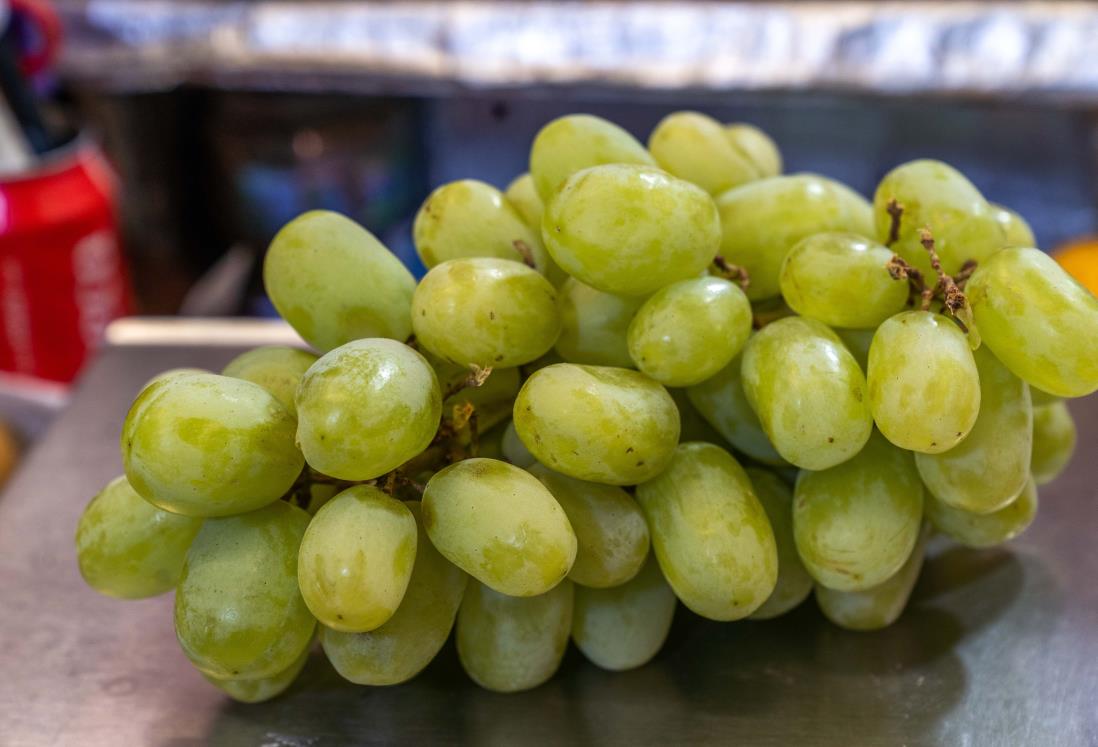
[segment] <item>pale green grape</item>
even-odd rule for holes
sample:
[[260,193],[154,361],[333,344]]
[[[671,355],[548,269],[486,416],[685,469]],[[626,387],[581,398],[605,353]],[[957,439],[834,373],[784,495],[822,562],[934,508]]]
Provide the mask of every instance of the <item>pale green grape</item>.
[[857,361],[864,373],[868,368],[868,359],[869,351],[876,329],[849,329],[837,328],[833,330],[839,337]]
[[294,443],[295,420],[270,392],[248,381],[211,374],[194,373],[163,378],[146,387],[133,404],[122,428],[121,447],[127,481],[140,495],[161,509],[192,516],[222,516],[250,511],[280,498],[290,487],[303,467],[303,458]]
[[862,591],[876,586],[897,572],[911,553],[918,537],[923,508],[923,488],[911,454],[895,447],[875,432],[862,451],[852,459],[825,471],[800,473],[794,491],[793,525],[797,550],[806,568],[819,584],[841,591]]
[[630,485],[652,478],[666,466],[678,441],[680,426],[677,408],[672,398],[662,386],[636,371],[616,368],[557,364],[538,370],[523,385],[514,406],[514,422],[518,436],[538,461],[555,470],[576,478],[614,485]]
[[755,468],[748,468],[746,472],[754,489],[755,494],[765,511],[775,538],[778,556],[778,574],[775,588],[763,605],[749,616],[753,619],[770,619],[786,613],[799,605],[812,592],[813,580],[806,570],[797,552],[793,534],[793,493],[791,488],[776,475],[769,471]]
[[1057,402],[1043,407],[1034,408],[1033,417],[1032,461],[1031,466],[1033,477],[1037,485],[1047,484],[1059,476],[1070,461],[1076,445],[1077,437],[1076,426],[1069,410],[1064,402]]
[[503,452],[503,439],[511,425],[511,421],[507,420],[504,422],[498,423],[486,432],[479,433],[477,451],[473,456],[509,461]]
[[644,297],[617,296],[597,290],[573,278],[569,278],[558,289],[558,304],[562,326],[555,348],[564,360],[573,363],[631,368],[634,364],[630,357],[626,339],[628,327],[637,311],[645,301]]
[[517,262],[491,258],[469,258],[446,261],[430,270],[417,287],[413,301],[413,326],[418,342],[434,354],[462,366],[511,367],[530,362],[547,352],[555,343],[561,327],[555,290],[549,282],[535,271]]
[[532,474],[505,462],[480,457],[456,463],[436,473],[428,482],[423,494],[422,511],[425,528],[434,546],[450,561],[483,583],[502,593],[514,596],[532,596],[544,593],[558,584],[569,572],[577,555],[577,539],[565,513],[551,493]]
[[501,594],[475,581],[469,584],[458,612],[456,642],[459,658],[467,674],[480,686],[498,692],[516,692],[533,688],[547,681],[557,670],[567,647],[572,623],[574,595],[572,582],[565,580],[554,588],[541,595],[530,597],[514,597]]
[[759,169],[736,145],[721,123],[704,114],[690,111],[681,111],[670,114],[660,121],[649,137],[648,149],[660,167],[672,174],[695,184],[712,194],[718,194],[738,185],[757,179],[761,176]]
[[779,175],[782,171],[782,156],[775,142],[762,129],[747,123],[730,123],[724,127],[726,136],[733,144],[755,167],[761,177],[770,177]]
[[577,537],[577,554],[569,574],[571,581],[589,587],[603,588],[621,585],[637,574],[648,553],[649,532],[643,515],[635,500],[619,487],[578,480],[552,471],[540,464],[534,464],[528,471],[542,482],[562,507]]
[[317,210],[305,213],[284,226],[274,238],[265,256],[263,273],[266,290],[278,312],[311,345],[324,352],[354,340],[367,337],[386,337],[404,341],[411,332],[410,306],[416,281],[402,263],[369,232],[350,219],[333,212]]
[[995,203],[989,203],[992,214],[1002,231],[1005,238],[1004,246],[1025,247],[1037,247],[1035,236],[1027,221],[1017,212],[1006,207]]
[[1048,393],[1033,386],[1030,386],[1031,401],[1034,408],[1052,404],[1063,401],[1063,398]]
[[81,574],[88,585],[102,594],[125,599],[135,599],[158,595],[174,588],[180,577],[186,552],[202,523],[201,519],[167,512],[155,507],[135,492],[123,475],[114,479],[92,498],[79,519],[75,536],[77,557]]
[[697,186],[650,167],[618,164],[594,167],[574,174],[546,207],[541,230],[547,249],[561,268],[588,285],[608,293],[637,296],[649,294],[670,283],[698,275],[712,261],[720,241],[721,223],[711,196]]
[[678,447],[668,468],[654,479],[637,486],[637,498],[648,522],[654,550],[661,570],[680,600],[697,614],[716,620],[733,620],[745,617],[757,610],[774,591],[778,575],[778,558],[775,538],[765,511],[756,496],[744,470],[729,453],[714,445],[702,443],[686,443]]
[[797,174],[769,178],[747,183],[724,193],[717,198],[722,234],[719,252],[728,262],[746,268],[750,276],[750,283],[745,292],[752,301],[777,296],[780,292],[779,276],[785,256],[794,245],[808,236],[825,231],[850,232],[865,236],[873,235],[872,208],[864,198],[838,182],[812,174]]
[[1037,511],[1038,499],[1036,485],[1033,479],[1029,479],[1018,496],[1005,506],[989,513],[977,514],[947,505],[930,496],[927,501],[926,508],[927,517],[939,531],[965,546],[980,548],[990,547],[1007,541],[1022,533],[1032,523]]
[[726,439],[702,416],[691,402],[686,389],[676,388],[668,389],[678,409],[681,425],[680,442],[701,441],[711,443],[727,449],[731,448]]
[[537,460],[529,451],[518,436],[513,421],[507,424],[502,439],[501,450],[505,460],[519,467],[524,469],[536,464]]
[[544,210],[544,204],[537,190],[533,177],[530,173],[525,173],[515,178],[509,185],[503,194],[519,214],[525,223],[533,229],[536,234],[540,233],[541,218]]
[[1054,260],[1039,250],[1030,248],[1008,248],[999,252],[978,267],[965,288],[981,337],[1001,361],[1017,376],[1050,394],[1067,397],[1082,396],[1098,390],[1098,298],[1077,282]]
[[248,679],[218,679],[204,672],[200,673],[206,680],[239,702],[253,704],[271,700],[286,691],[305,667],[311,652],[311,646],[306,646],[296,660],[286,669],[268,677]]
[[441,418],[441,396],[435,373],[422,355],[402,343],[379,338],[354,341],[324,355],[305,373],[296,396],[298,419],[297,440],[310,466],[325,474],[345,480],[367,480],[383,475],[424,450],[435,436]]
[[886,266],[893,255],[892,250],[856,234],[828,232],[812,235],[802,240],[789,251],[781,267],[780,286],[785,301],[798,313],[832,326],[846,328],[874,328],[888,318],[904,309],[908,295],[908,283],[892,279]]
[[301,349],[281,346],[268,346],[250,350],[234,358],[222,371],[222,375],[247,380],[259,385],[271,393],[287,409],[290,414],[296,417],[295,392],[305,371],[317,360],[317,356]]
[[804,469],[825,469],[849,459],[860,451],[872,429],[872,421],[865,395],[865,379],[856,361],[833,332],[820,322],[800,317],[789,317],[767,325],[749,340],[742,358],[743,387],[748,401],[758,416],[764,430],[780,455],[791,463]]
[[232,517],[206,519],[187,553],[175,600],[174,616],[176,635],[186,655],[199,670],[217,679],[251,679],[273,677],[291,667],[311,640],[316,622],[301,597],[297,582],[298,550],[310,518],[306,512],[280,500],[256,511]]
[[418,535],[414,567],[403,599],[393,616],[381,627],[366,633],[346,633],[322,627],[321,640],[326,655],[338,672],[349,681],[364,685],[392,685],[407,681],[424,669],[435,657],[450,635],[469,577],[442,556],[428,539],[422,522],[420,502],[410,501],[405,504],[417,519]]
[[743,292],[737,285],[718,277],[702,277],[677,282],[660,290],[644,302],[629,325],[627,339],[630,356],[643,373],[668,386],[689,386],[706,380],[722,369],[740,352],[752,331],[752,313],[750,304]]
[[165,379],[173,378],[179,376],[194,374],[207,374],[212,373],[205,369],[186,367],[177,367],[160,372],[145,382],[138,391],[143,391],[153,384]]
[[477,427],[484,432],[510,418],[513,402],[521,384],[521,375],[518,367],[494,368],[481,386],[465,386],[461,389],[463,383],[467,383],[472,373],[471,369],[444,360],[427,352],[423,355],[435,370],[442,392],[456,391],[443,401],[443,413],[450,416],[456,407],[471,403],[477,416]]
[[569,177],[581,170],[603,164],[626,164],[655,165],[654,161],[643,145],[622,128],[602,118],[584,114],[573,114],[558,118],[547,124],[538,132],[531,147],[529,169],[539,195],[546,204]]
[[925,453],[939,453],[949,450],[961,442],[974,426],[979,413],[981,397],[978,371],[967,339],[955,324],[943,316],[926,311],[907,311],[890,318],[879,327],[874,336],[869,353],[867,373],[868,401],[878,428],[893,443],[902,448]]
[[983,514],[998,510],[1014,500],[1029,478],[1032,443],[1033,418],[1028,387],[1001,364],[983,345],[974,354],[981,392],[979,412],[975,425],[964,440],[946,452],[935,454],[916,453],[915,460],[925,486],[938,500],[949,506],[971,512]]
[[611,588],[597,589],[576,585],[574,592],[574,611],[571,636],[584,656],[601,668],[613,671],[622,671],[642,666],[654,657],[662,647],[668,635],[677,603],[674,593],[663,577],[655,556],[650,554],[640,571],[626,583]]

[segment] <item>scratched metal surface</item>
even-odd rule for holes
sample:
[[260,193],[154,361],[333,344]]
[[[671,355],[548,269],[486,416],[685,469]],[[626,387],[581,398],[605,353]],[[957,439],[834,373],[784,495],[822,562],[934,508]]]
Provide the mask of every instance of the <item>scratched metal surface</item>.
[[90,494],[121,469],[115,441],[129,401],[142,382],[162,368],[187,365],[217,368],[237,351],[226,347],[122,347],[108,349],[90,370],[70,405],[0,503],[0,744],[10,747],[29,745],[198,745],[477,744],[690,744],[719,742],[758,745],[1098,745],[1098,583],[1098,497],[1094,446],[1098,441],[1098,397],[1073,405],[1080,425],[1080,449],[1068,474],[1042,491],[1039,519],[1027,534],[1008,548],[981,552],[944,547],[929,561],[911,606],[897,625],[878,634],[848,634],[825,623],[810,601],[793,614],[773,622],[716,624],[679,612],[668,646],[650,666],[625,674],[602,673],[571,650],[555,680],[529,693],[504,697],[479,690],[462,676],[452,646],[414,683],[387,689],[356,688],[342,682],[318,654],[286,696],[265,705],[235,705],[202,680],[179,651],[172,632],[170,596],[130,603],[100,597],[82,586],[71,540],[77,517]]

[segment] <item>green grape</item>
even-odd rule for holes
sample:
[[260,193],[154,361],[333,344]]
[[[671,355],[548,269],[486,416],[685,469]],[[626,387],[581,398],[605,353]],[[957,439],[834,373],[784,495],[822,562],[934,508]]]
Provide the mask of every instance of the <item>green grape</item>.
[[1034,233],[1026,220],[1018,213],[1004,206],[994,203],[989,203],[992,214],[1002,231],[1005,238],[1004,246],[1023,247],[1036,247],[1037,243]]
[[1056,396],[1075,397],[1086,395],[1098,389],[1098,298],[1077,282],[1054,260],[1039,250],[1030,248],[1009,248],[1001,251],[979,266],[969,280],[965,290],[982,338],[995,354],[1012,372],[1030,384]]
[[311,652],[311,646],[306,646],[296,660],[286,669],[268,677],[245,679],[218,679],[204,672],[200,673],[206,680],[227,694],[236,701],[252,704],[264,702],[273,699],[288,689],[305,667]]
[[975,351],[974,356],[979,376],[980,396],[979,413],[975,424],[965,439],[946,452],[937,454],[915,453],[916,464],[925,486],[940,501],[957,509],[983,514],[998,510],[1014,500],[1029,478],[1032,444],[1033,418],[1028,386],[1008,371],[984,346]]
[[1034,408],[1031,468],[1034,479],[1037,485],[1047,484],[1059,476],[1070,461],[1076,445],[1077,435],[1075,423],[1065,403],[1061,401],[1041,407]]
[[837,328],[833,330],[839,337],[858,363],[863,372],[867,371],[869,350],[875,333],[875,329],[849,329]]
[[515,178],[509,185],[503,194],[519,214],[525,223],[533,229],[536,233],[540,233],[541,219],[544,208],[544,204],[538,192],[533,178],[530,173],[525,173]]
[[414,567],[404,598],[393,616],[381,627],[366,633],[346,633],[327,628],[321,629],[321,640],[325,653],[341,676],[357,684],[378,686],[398,684],[411,679],[431,662],[449,637],[468,581],[468,576],[444,558],[434,547],[425,533],[419,501],[410,501],[405,504],[417,519],[418,537]]
[[668,284],[699,275],[712,261],[720,241],[721,226],[716,207],[708,193],[694,185],[651,167],[619,164],[592,167],[572,175],[545,209],[541,231],[548,250],[561,268],[588,285],[608,293],[633,296],[649,294]]
[[680,422],[674,401],[664,388],[639,372],[618,368],[556,364],[537,371],[526,381],[515,402],[514,422],[518,436],[538,461],[559,472],[581,479],[613,485],[631,485],[652,478],[667,465],[678,442]]
[[205,369],[186,367],[177,367],[160,372],[145,382],[138,391],[143,391],[151,385],[160,381],[179,376],[194,374],[207,374],[212,373]]
[[660,121],[649,137],[648,146],[650,152],[661,168],[678,177],[694,183],[711,194],[718,194],[736,186],[759,178],[761,174],[751,159],[738,148],[721,123],[704,114],[688,111],[681,111],[670,114]]
[[532,145],[529,163],[531,176],[542,200],[545,204],[572,175],[581,170],[602,164],[626,164],[655,165],[654,161],[643,145],[622,128],[602,118],[584,114],[572,114],[558,118],[547,124],[538,132]]
[[318,511],[341,491],[341,487],[339,484],[325,483],[312,483],[308,485],[308,500],[303,507],[311,516],[315,516]]
[[404,504],[372,486],[359,485],[344,490],[322,507],[311,522],[301,542],[297,575],[302,597],[312,613],[326,627],[345,632],[364,632],[374,630],[388,621],[399,606],[407,588],[416,556],[416,519]]
[[511,423],[510,419],[495,425],[486,432],[479,434],[477,452],[473,456],[502,460],[507,461],[503,448],[503,440]]
[[468,368],[451,363],[433,355],[428,351],[423,355],[435,370],[442,392],[455,392],[443,401],[443,412],[448,415],[454,412],[454,408],[470,404],[476,413],[478,429],[486,431],[510,418],[513,402],[521,384],[521,375],[518,367],[494,368],[480,386],[468,386],[472,371]]
[[555,348],[563,360],[573,363],[631,368],[635,365],[630,357],[626,339],[628,327],[637,311],[645,301],[644,297],[617,296],[597,290],[573,278],[569,278],[559,287],[558,304],[562,326]]
[[873,235],[872,209],[864,198],[838,182],[812,174],[797,174],[763,179],[745,184],[721,194],[717,200],[723,234],[719,251],[726,261],[746,269],[751,277],[745,294],[753,301],[774,297],[780,294],[780,271],[786,255],[793,246],[808,236],[825,231],[850,232],[865,236]]
[[783,298],[797,313],[835,327],[852,328],[874,328],[891,316],[903,310],[908,299],[908,283],[892,279],[886,266],[894,254],[888,248],[855,234],[830,232],[816,234],[803,239],[790,250],[781,266],[780,285]]
[[273,395],[287,410],[292,416],[296,417],[295,393],[304,373],[319,358],[312,353],[295,348],[280,346],[268,346],[250,350],[234,358],[222,371],[222,375],[250,381],[261,386]]
[[110,482],[92,498],[79,519],[75,537],[77,557],[81,574],[88,585],[100,593],[123,599],[134,599],[154,596],[173,589],[180,577],[186,552],[202,523],[202,519],[166,512],[152,505],[134,491],[123,475]]
[[422,512],[426,531],[435,547],[450,561],[483,583],[504,594],[527,597],[541,594],[556,586],[569,572],[577,555],[577,539],[565,513],[551,493],[532,474],[505,462],[480,457],[455,463],[436,473],[427,484],[423,495]]
[[989,513],[977,514],[947,505],[931,496],[927,500],[926,509],[927,517],[939,531],[965,546],[977,548],[985,548],[1003,543],[1019,535],[1032,523],[1037,511],[1038,499],[1036,485],[1033,479],[1029,479],[1017,497],[1005,506]]
[[511,367],[530,362],[547,352],[555,343],[561,327],[555,290],[545,278],[521,263],[491,258],[467,258],[447,261],[431,269],[417,287],[413,301],[413,326],[417,341],[434,354],[462,366]]
[[697,441],[711,443],[726,449],[731,448],[724,437],[702,416],[691,402],[686,389],[678,388],[674,389],[668,389],[678,409],[681,425],[680,442]]
[[1063,398],[1048,393],[1041,390],[1036,387],[1030,386],[1030,390],[1032,405],[1035,408],[1041,407],[1063,401]]
[[354,341],[324,355],[305,373],[296,396],[298,415],[297,440],[310,466],[323,473],[344,480],[369,480],[389,472],[425,449],[436,435],[441,415],[441,396],[435,373],[421,354],[401,343],[380,338]]
[[416,280],[400,261],[370,233],[353,221],[337,213],[317,210],[305,213],[284,226],[274,238],[265,256],[263,272],[266,290],[279,314],[312,346],[323,352],[360,338],[381,336],[404,341],[411,332],[410,310]]
[[577,554],[568,576],[572,581],[587,587],[603,588],[621,585],[636,575],[648,554],[649,532],[640,508],[631,496],[619,487],[578,480],[552,471],[540,464],[535,464],[528,469],[550,492],[562,507],[577,537]]
[[882,629],[896,621],[904,610],[922,568],[929,531],[924,527],[908,558],[897,572],[876,586],[860,591],[838,591],[818,584],[815,590],[816,600],[822,612],[831,622],[846,629],[858,631],[869,631]]
[[518,436],[513,421],[507,424],[502,439],[502,452],[505,460],[519,467],[524,469],[536,464],[537,460],[529,451]]
[[724,127],[726,137],[733,143],[734,147],[754,165],[760,177],[765,178],[779,175],[782,171],[782,156],[775,142],[761,129],[753,125],[745,123],[730,123]]
[[851,460],[821,472],[801,472],[794,490],[793,523],[796,546],[805,567],[819,584],[841,591],[862,591],[876,586],[897,572],[911,553],[918,537],[923,508],[923,488],[911,454],[895,447],[875,432],[860,453]]
[[749,340],[742,358],[743,389],[771,442],[783,458],[803,469],[821,470],[843,462],[859,452],[872,431],[872,421],[865,395],[865,379],[856,361],[833,332],[820,322],[800,317],[789,317],[767,325]]
[[253,510],[281,498],[302,470],[303,458],[294,443],[295,420],[275,397],[257,384],[229,377],[197,373],[163,378],[146,387],[131,406],[122,430],[121,447],[126,477],[135,491],[160,509],[192,516],[224,516]]
[[544,594],[531,597],[512,597],[499,593],[480,583],[471,582],[463,598],[458,615],[456,639],[458,654],[464,670],[481,687],[498,692],[516,692],[531,689],[547,681],[557,670],[567,647],[572,623],[574,595],[572,582],[565,580]]
[[641,371],[664,385],[681,387],[700,383],[714,375],[723,368],[740,352],[752,331],[752,313],[750,304],[743,292],[737,285],[718,277],[702,277],[677,282],[658,291],[640,307],[629,326],[627,337],[629,354]]
[[678,447],[668,468],[654,479],[637,486],[637,498],[648,522],[653,546],[661,570],[680,600],[695,613],[711,619],[725,621],[743,618],[755,612],[774,591],[778,575],[778,558],[775,538],[765,511],[756,496],[744,470],[730,454],[717,446],[703,443],[686,443]]
[[306,512],[280,500],[256,511],[232,517],[206,519],[188,551],[175,597],[174,619],[177,637],[185,654],[199,670],[217,679],[252,679],[272,677],[288,669],[310,643],[316,623],[301,596],[297,583],[298,549],[310,518]]
[[954,323],[943,316],[926,311],[906,311],[891,318],[878,327],[870,348],[867,368],[868,400],[876,424],[884,436],[901,448],[926,453],[941,453],[954,447],[966,437],[977,420],[981,397],[978,371],[967,339]]
[[765,511],[775,538],[778,556],[778,573],[776,585],[772,593],[760,607],[750,615],[751,619],[769,619],[782,615],[801,604],[812,590],[813,580],[806,570],[797,552],[793,534],[793,521],[792,517],[793,497],[792,489],[775,474],[766,470],[749,467],[746,472],[754,489],[755,494]]
[[640,667],[652,659],[663,646],[671,626],[677,602],[675,595],[661,573],[655,555],[650,555],[639,572],[627,582],[612,588],[598,589],[576,585],[574,592],[574,612],[572,626],[572,639],[585,657],[598,666],[611,671],[622,671]]

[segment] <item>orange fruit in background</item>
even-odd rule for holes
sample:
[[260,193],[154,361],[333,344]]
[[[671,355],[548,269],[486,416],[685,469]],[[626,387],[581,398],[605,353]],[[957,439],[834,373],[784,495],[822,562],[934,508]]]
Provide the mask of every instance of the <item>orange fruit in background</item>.
[[1053,258],[1071,275],[1094,294],[1098,296],[1098,237],[1091,237],[1069,243],[1058,248],[1052,253]]

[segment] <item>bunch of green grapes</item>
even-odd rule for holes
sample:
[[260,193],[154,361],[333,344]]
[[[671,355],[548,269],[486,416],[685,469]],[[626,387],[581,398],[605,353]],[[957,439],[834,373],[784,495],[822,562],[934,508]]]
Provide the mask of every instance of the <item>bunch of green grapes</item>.
[[174,626],[182,651],[204,677],[238,701],[261,702],[288,689],[318,647],[348,681],[373,687],[405,682],[427,667],[453,632],[462,667],[482,687],[507,693],[536,687],[554,675],[571,640],[593,664],[612,671],[640,667],[659,653],[679,603],[715,621],[776,618],[813,595],[826,618],[855,631],[890,625],[903,611],[935,531],[972,548],[1007,542],[1034,521],[1038,486],[1056,478],[1071,457],[1077,433],[1065,400],[1098,390],[1098,301],[1038,250],[1022,217],[987,201],[963,175],[943,163],[916,160],[887,174],[871,202],[838,182],[812,174],[782,174],[782,156],[767,135],[747,124],[724,124],[696,112],[676,112],[659,123],[645,146],[613,123],[584,114],[547,123],[533,141],[528,169],[503,190],[473,179],[442,185],[429,195],[415,219],[412,239],[428,271],[419,283],[370,232],[339,214],[314,210],[292,221],[273,238],[263,274],[273,304],[313,350],[271,346],[246,352],[217,373],[179,368],[150,380],[133,402],[120,435],[124,471],[91,500],[75,533],[80,570],[90,587],[115,597],[142,598],[175,590]]

